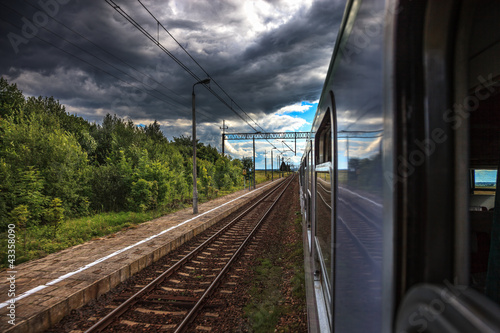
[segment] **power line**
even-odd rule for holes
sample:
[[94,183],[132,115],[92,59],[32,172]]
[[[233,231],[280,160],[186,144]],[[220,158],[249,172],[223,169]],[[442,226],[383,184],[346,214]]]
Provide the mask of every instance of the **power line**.
[[[201,81],[201,78],[199,77],[192,71],[156,39],[119,6],[112,0],[105,0],[107,3],[142,33],[155,44],[171,58],[197,81]],[[223,98],[212,89],[208,86],[204,84],[203,86],[240,118],[249,126],[255,131],[258,131],[250,123],[232,108]]]
[[[180,97],[179,93],[178,93],[167,87],[160,82],[149,75],[139,70],[133,66],[117,56],[103,48],[86,37],[73,29],[69,27],[62,22],[58,20],[54,17],[47,13],[46,13],[50,18],[67,29],[93,45],[102,51],[111,56],[132,69],[157,83],[163,87],[167,90]],[[26,0],[23,1],[32,7],[41,11],[42,9],[35,5],[30,3]],[[172,98],[175,101],[182,105],[182,102],[177,101]]]
[[[233,103],[258,127],[263,131],[265,130],[244,111],[229,95],[217,82],[217,81],[210,76],[210,75],[191,55],[177,40],[151,12],[141,1],[142,0],[137,0],[141,5],[152,17],[157,23],[157,25],[162,27],[162,29],[168,33],[168,34],[179,46],[207,76],[211,79],[213,83],[215,83],[230,100]],[[158,38],[159,40],[159,35]]]
[[[218,84],[216,80],[211,77],[211,76],[194,58],[177,40],[165,27],[146,6],[140,1],[142,0],[137,0],[141,5],[150,15],[156,22],[158,27],[158,31],[157,44],[159,43],[159,27],[161,26],[164,31],[168,33],[168,34],[178,45],[189,57],[217,86],[229,99],[231,103],[237,106],[255,125],[265,132],[265,130],[243,110],[243,108],[233,100],[226,91]],[[234,109],[233,111],[232,105],[230,106],[226,103],[225,103],[232,111],[236,113]],[[266,139],[273,147],[277,149],[270,141]],[[251,125],[247,124],[251,127],[257,132]]]
[[[142,82],[137,78],[131,75],[103,59],[100,58],[79,46],[70,41],[58,34],[51,30],[45,27],[41,27],[45,30],[65,41],[67,43],[71,45],[97,59],[120,72],[136,81],[145,85],[151,88],[151,90],[155,91],[169,99],[171,99],[175,102],[182,104],[165,94],[152,87],[152,86],[144,82]],[[22,14],[15,10],[11,8],[9,9],[13,11],[22,16]],[[33,8],[38,9],[34,6],[25,0],[25,2],[32,6]],[[55,20],[52,16],[48,15],[58,23],[63,24]],[[73,29],[67,28],[70,30],[76,33]],[[172,106],[176,106],[175,105],[168,103]],[[81,35],[77,33],[80,36],[87,39]]]
[[[65,50],[49,41],[44,39],[37,35],[35,37],[44,42],[75,58],[98,70],[103,72],[126,84],[151,96],[172,106],[177,107],[170,102],[166,100],[154,95],[150,92],[146,90],[142,89],[131,83],[99,67],[80,57]],[[44,27],[42,28],[49,32],[75,47],[97,59],[119,71],[131,78],[139,82],[139,80],[113,65],[89,52],[69,41],[63,37],[52,31]],[[12,8],[2,3],[0,3],[2,5],[13,12],[17,13],[18,15],[23,16],[23,14]],[[5,20],[9,24],[21,30],[22,28],[15,24],[9,21]],[[170,99],[172,98],[155,89],[151,89]],[[209,121],[213,121],[211,118],[203,114],[200,114]],[[176,102],[181,105],[178,101],[174,100]],[[186,109],[184,112],[188,112]],[[31,6],[35,8],[37,7]]]

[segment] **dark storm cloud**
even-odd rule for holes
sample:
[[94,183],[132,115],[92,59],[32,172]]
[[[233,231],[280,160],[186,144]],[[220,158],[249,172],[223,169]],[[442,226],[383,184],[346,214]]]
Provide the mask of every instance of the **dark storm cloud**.
[[[0,74],[16,84],[28,95],[54,96],[67,106],[68,111],[77,113],[92,121],[100,121],[107,112],[133,119],[136,123],[160,120],[168,136],[190,133],[187,121],[191,119],[191,89],[196,80],[165,54],[104,1],[62,0],[40,0],[14,1],[0,0]],[[251,10],[245,1],[142,1],[160,21],[231,97],[240,106],[256,120],[275,112],[281,107],[305,100],[315,100],[319,97],[344,7],[337,1],[314,1],[310,6],[300,3],[269,1],[263,4],[263,9],[256,8],[251,19],[246,16]],[[241,131],[251,131],[250,127],[202,87],[196,87],[200,123],[212,124],[200,130],[211,142],[219,135],[219,128],[213,125],[225,119],[232,119]],[[114,0],[156,39],[158,31],[156,23],[137,1]],[[165,32],[160,32],[160,42],[192,70],[201,80],[207,76],[176,44]],[[234,105],[213,82],[210,86],[230,104]],[[81,34],[84,38],[48,17],[47,12],[69,28]],[[29,22],[35,22],[36,31],[29,34]]]
[[[308,11],[297,13],[294,18],[278,28],[262,35],[242,53],[239,62],[247,65],[238,71],[241,76],[254,83],[254,93],[266,92],[261,98],[258,108],[264,112],[273,112],[279,108],[297,101],[317,99],[322,85],[333,47],[338,27],[335,22],[339,22],[342,12],[337,3],[330,1],[315,1]],[[322,75],[314,75],[320,71]]]
[[304,51],[306,47],[319,47],[328,45],[332,47],[336,32],[334,25],[338,21],[342,14],[336,2],[320,0],[313,3],[312,7],[305,13],[297,13],[295,18],[278,29],[268,32],[261,37],[256,45],[248,48],[244,54],[245,58],[252,59],[269,56],[275,54],[292,52],[293,54]]

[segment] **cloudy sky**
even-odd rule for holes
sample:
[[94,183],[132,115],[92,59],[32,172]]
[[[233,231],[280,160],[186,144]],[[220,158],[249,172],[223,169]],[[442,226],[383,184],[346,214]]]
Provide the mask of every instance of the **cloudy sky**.
[[[212,78],[210,85],[213,94],[200,85],[196,85],[197,136],[204,143],[221,147],[221,127],[224,119],[229,133],[254,132],[309,131],[328,67],[344,7],[343,0],[279,0],[275,1],[211,0],[107,0],[0,0],[0,74],[30,96],[53,96],[66,106],[66,110],[98,124],[107,113],[133,120],[137,124],[148,124],[157,119],[167,138],[191,134],[191,95],[193,84],[208,77]],[[237,158],[251,156],[252,142],[226,141],[226,153]],[[269,152],[273,145],[282,150],[288,149],[282,142],[274,141],[257,141],[257,168],[264,168],[264,151]],[[293,163],[300,160],[302,143],[295,158],[289,150],[287,154]],[[129,22],[123,15],[127,15],[138,27]],[[289,141],[288,145],[294,149],[294,143]]]

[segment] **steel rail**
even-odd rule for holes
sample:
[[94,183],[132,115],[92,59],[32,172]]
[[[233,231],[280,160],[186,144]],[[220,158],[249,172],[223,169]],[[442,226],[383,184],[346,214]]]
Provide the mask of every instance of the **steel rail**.
[[264,214],[250,233],[239,247],[214,280],[206,290],[178,327],[176,328],[175,333],[179,333],[186,332],[188,325],[194,320],[208,298],[215,290],[233,263],[235,261],[236,261],[244,249],[252,239],[257,231],[258,231],[269,214],[274,207],[287,189],[295,177],[295,175],[293,175],[277,198]]
[[196,248],[164,272],[151,282],[129,298],[87,330],[86,329],[85,333],[99,332],[103,330],[112,323],[115,319],[119,317],[131,308],[139,299],[141,297],[152,290],[184,265],[189,260],[209,245],[212,241],[237,222],[245,215],[282,186],[285,182],[281,182],[271,190],[263,197],[235,218],[220,230],[210,237]]
[[382,270],[381,269],[381,263],[377,262],[370,253],[370,252],[359,238],[352,230],[340,215],[336,219],[341,222],[340,225],[342,225],[347,231],[347,233],[361,251],[365,258],[372,263],[372,267],[373,267],[378,271]]

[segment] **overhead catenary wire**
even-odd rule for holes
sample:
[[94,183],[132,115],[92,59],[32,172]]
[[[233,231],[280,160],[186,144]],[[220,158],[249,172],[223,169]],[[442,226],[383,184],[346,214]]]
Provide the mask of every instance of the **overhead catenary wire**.
[[[155,16],[141,1],[142,0],[137,0],[141,5],[151,16],[157,23],[157,26],[162,28],[178,45],[189,57],[211,80],[230,100],[232,104],[233,103],[250,119],[253,123],[263,131],[265,130],[243,110],[229,95],[218,83],[200,64],[185,48],[165,27]],[[158,43],[159,41],[159,31],[158,33]]]
[[[181,96],[179,94],[166,86],[151,76],[141,71],[134,66],[107,50],[92,41],[77,31],[76,31],[48,13],[45,14],[51,18],[51,19],[88,42],[99,49],[125,65],[126,66],[131,68],[142,75],[143,75],[177,96]],[[26,3],[35,9],[42,11],[43,10],[36,5],[32,4],[27,0],[22,0]],[[177,101],[172,98],[175,101],[182,105],[182,102]]]
[[[91,56],[109,66],[120,72],[126,76],[140,83],[142,82],[137,78],[117,67],[107,61],[102,59],[91,53],[81,47],[70,41],[69,41],[60,35],[50,30],[45,27],[41,27],[45,30],[54,35],[58,37],[62,40],[78,49],[87,54]],[[150,85],[144,82],[141,83],[151,88],[152,91],[155,91],[164,96],[168,98],[170,98],[170,97],[154,88]],[[176,106],[175,105],[168,103],[172,106]]]
[[[179,107],[176,105],[174,105],[170,102],[151,93],[151,92],[141,88],[134,84],[125,80],[90,62],[60,47],[49,41],[44,39],[38,35],[35,35],[36,38],[52,46],[69,55],[106,74],[128,85],[161,101],[174,107]],[[126,75],[136,81],[141,82],[141,81],[106,61],[98,57],[69,41],[63,37],[44,27],[41,27],[45,30],[63,40],[69,44],[88,54],[102,62]],[[2,3],[0,4],[9,10],[16,13],[21,16],[25,16],[23,14],[16,10]],[[4,21],[20,30],[23,28],[7,20]],[[200,114],[210,122],[214,120],[206,115]],[[151,89],[168,98],[170,97],[159,91],[155,89]],[[174,100],[176,102],[180,105],[183,105],[178,102]],[[185,110],[184,112],[189,112],[189,110]]]
[[[153,94],[152,91],[155,91],[159,94],[180,104],[179,102],[156,89],[150,91],[141,88],[126,80],[91,62],[87,59],[81,57],[55,44],[48,39],[45,39],[37,35],[36,38],[53,47],[56,48],[70,56],[75,58],[84,63],[116,79],[133,88],[161,101],[173,106],[170,102]],[[86,50],[80,46],[68,40],[62,36],[47,28],[41,27],[46,31],[50,33],[83,52],[122,73],[133,80],[141,83],[138,78],[126,72],[107,61]],[[70,28],[51,16],[47,15],[53,20],[62,25],[67,29],[106,53],[142,75],[146,76],[169,90],[169,89],[156,80],[104,49],[81,34]],[[232,109],[232,106],[228,105],[226,101],[209,87],[205,86],[205,87],[234,112],[251,127],[255,130],[256,129]],[[206,116],[206,112],[199,110],[201,116],[210,122],[214,121],[212,117]],[[2,3],[3,6],[11,11],[16,12],[19,16],[24,16],[22,13]],[[23,28],[7,20],[4,21],[20,30]],[[231,97],[221,88],[230,99],[231,102],[237,105]],[[25,0],[24,1],[32,7],[39,10],[41,10]],[[128,20],[131,23],[139,30],[140,25],[136,27],[133,23],[134,21],[131,17],[132,22]],[[146,86],[152,87],[145,82],[141,82]],[[147,32],[143,28],[143,32],[147,37]],[[193,71],[195,79],[201,79],[196,76]],[[170,52],[166,48],[162,51]],[[185,69],[189,71],[187,65]],[[203,71],[210,77],[205,70]],[[182,66],[182,62],[178,64]],[[154,39],[149,38],[154,42]],[[268,141],[271,145],[273,144]],[[106,2],[109,4],[108,0]],[[257,123],[256,125],[260,127]]]
[[[158,30],[157,35],[157,46],[159,43],[159,27],[161,26],[162,28],[177,44],[188,56],[205,74],[206,76],[210,78],[213,83],[230,99],[231,105],[225,104],[235,113],[236,113],[232,106],[233,103],[242,112],[258,127],[265,132],[265,131],[248,113],[244,111],[242,107],[237,103],[234,100],[205,69],[201,65],[171,33],[166,28],[156,17],[141,1],[142,0],[137,0],[144,9],[149,13],[152,18],[156,21]],[[267,139],[265,140],[275,148],[278,149]],[[251,126],[247,123],[251,127],[257,132],[257,130]],[[210,90],[212,89],[205,87]]]
[[[134,19],[112,0],[105,0],[108,4],[137,29],[142,33],[155,44],[165,53],[198,82],[202,79],[199,77],[180,60],[165,47],[138,23]],[[245,118],[234,110],[223,98],[207,85],[203,83],[203,86],[232,111],[245,122],[249,126],[255,131],[257,131]]]

